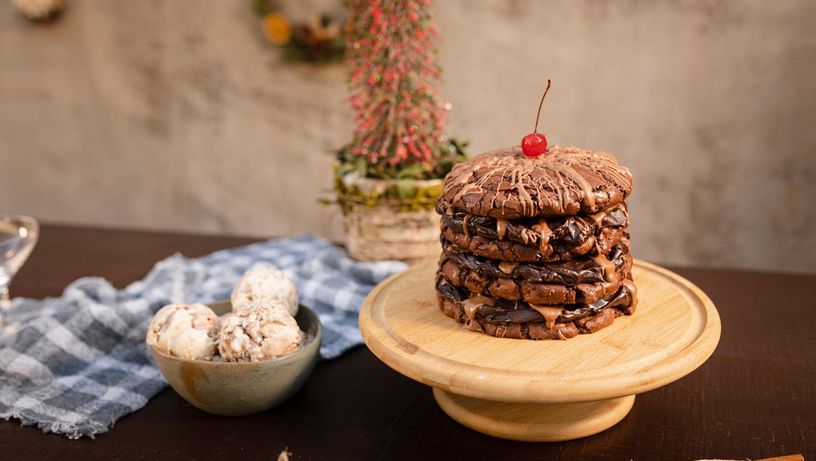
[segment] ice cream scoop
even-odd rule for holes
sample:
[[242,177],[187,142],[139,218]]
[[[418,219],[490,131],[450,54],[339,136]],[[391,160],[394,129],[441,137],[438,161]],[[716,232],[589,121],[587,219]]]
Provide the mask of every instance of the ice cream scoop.
[[[317,314],[306,306],[301,306],[296,319],[303,338],[293,353],[276,359],[247,362],[234,362],[221,359],[205,360],[187,360],[160,352],[154,347],[150,348],[154,361],[167,381],[179,395],[192,405],[202,410],[219,415],[244,415],[264,411],[285,401],[298,391],[308,379],[318,359],[322,336],[322,330]],[[221,314],[222,324],[227,323],[223,315],[231,310],[229,300],[208,305],[217,314]]]
[[217,340],[220,327],[219,317],[208,307],[202,304],[170,304],[160,309],[153,318],[149,326],[146,339],[147,344],[166,354],[188,359],[210,360],[217,352]]
[[298,308],[298,291],[294,281],[282,271],[271,266],[261,263],[254,266],[245,274],[236,286],[231,295],[232,308],[234,312],[242,312],[259,307],[283,307],[292,316],[296,315]]
[[223,360],[228,361],[257,361],[279,357],[290,354],[296,351],[301,341],[301,332],[295,320],[282,305],[270,307],[257,307],[233,314],[224,318],[218,341],[218,349]]

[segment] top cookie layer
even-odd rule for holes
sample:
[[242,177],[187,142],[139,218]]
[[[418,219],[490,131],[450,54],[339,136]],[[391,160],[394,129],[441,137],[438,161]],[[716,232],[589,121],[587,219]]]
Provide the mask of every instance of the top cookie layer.
[[551,146],[545,155],[537,158],[528,158],[522,154],[520,147],[516,146],[482,154],[455,166],[446,178],[441,200],[447,201],[457,208],[473,215],[510,219],[528,217],[573,215],[582,212],[592,213],[624,201],[631,192],[634,181],[628,168],[619,165],[614,155],[604,152],[595,152],[573,147]]

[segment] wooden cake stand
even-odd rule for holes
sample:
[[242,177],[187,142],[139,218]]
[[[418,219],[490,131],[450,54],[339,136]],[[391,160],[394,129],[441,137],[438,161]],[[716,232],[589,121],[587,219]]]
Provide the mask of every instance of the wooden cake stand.
[[640,298],[635,315],[620,317],[610,326],[597,332],[562,341],[551,340],[537,341],[498,338],[467,330],[439,310],[434,287],[436,262],[427,260],[385,281],[371,292],[361,309],[359,323],[366,344],[376,356],[393,369],[415,380],[432,386],[435,400],[449,416],[468,427],[492,436],[525,441],[562,441],[588,436],[609,428],[624,418],[633,406],[635,395],[663,386],[684,376],[700,366],[714,351],[720,336],[720,318],[710,299],[692,283],[665,269],[642,261],[635,261],[633,274]]

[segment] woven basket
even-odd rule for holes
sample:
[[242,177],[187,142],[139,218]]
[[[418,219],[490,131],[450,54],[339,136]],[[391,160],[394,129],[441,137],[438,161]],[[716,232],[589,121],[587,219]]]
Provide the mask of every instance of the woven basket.
[[[347,251],[352,258],[363,261],[396,260],[411,262],[430,257],[438,257],[441,251],[439,236],[439,217],[434,210],[422,210],[402,211],[389,204],[370,206],[360,204],[352,206],[346,212],[344,218]],[[390,181],[361,178],[364,187],[385,187]],[[441,184],[442,180],[423,181],[423,187],[432,184]],[[381,184],[371,184],[376,181]]]

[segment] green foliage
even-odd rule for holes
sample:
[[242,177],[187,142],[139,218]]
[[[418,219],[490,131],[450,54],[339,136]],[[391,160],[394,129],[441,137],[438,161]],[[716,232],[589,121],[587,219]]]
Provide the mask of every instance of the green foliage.
[[[455,164],[466,159],[465,149],[468,143],[452,139],[440,147],[441,152],[440,161],[432,168],[424,164],[417,163],[398,169],[379,170],[377,166],[369,164],[361,156],[348,156],[348,147],[341,148],[337,156],[338,160],[335,166],[335,199],[321,201],[325,204],[339,204],[345,214],[356,206],[374,207],[379,206],[389,206],[398,211],[406,211],[429,210],[434,208],[443,188],[442,180]],[[364,191],[352,181],[344,181],[350,176],[384,181],[385,187],[372,191]],[[435,179],[440,181],[429,183],[425,181]]]
[[421,184],[413,179],[392,180],[387,182],[387,186],[381,190],[371,191],[364,191],[356,185],[347,186],[341,177],[336,177],[335,186],[336,198],[332,200],[321,200],[325,204],[336,204],[340,206],[344,214],[359,206],[368,207],[388,206],[397,211],[406,211],[433,210],[441,193],[443,185],[441,181],[430,184]]
[[283,49],[283,59],[288,62],[306,62],[314,64],[324,64],[342,61],[345,51],[345,44],[343,40],[338,38],[316,44],[303,40],[299,40],[297,34]]
[[270,0],[252,0],[252,7],[257,16],[263,17],[272,11],[279,9],[277,3]]
[[337,176],[343,176],[351,173],[355,173],[362,177],[378,179],[413,179],[417,180],[428,179],[440,179],[445,177],[455,164],[466,159],[466,150],[468,142],[452,138],[437,147],[439,156],[435,165],[418,162],[395,166],[379,164],[369,164],[364,157],[351,155],[349,146],[345,146],[337,152],[338,167],[336,171]]

